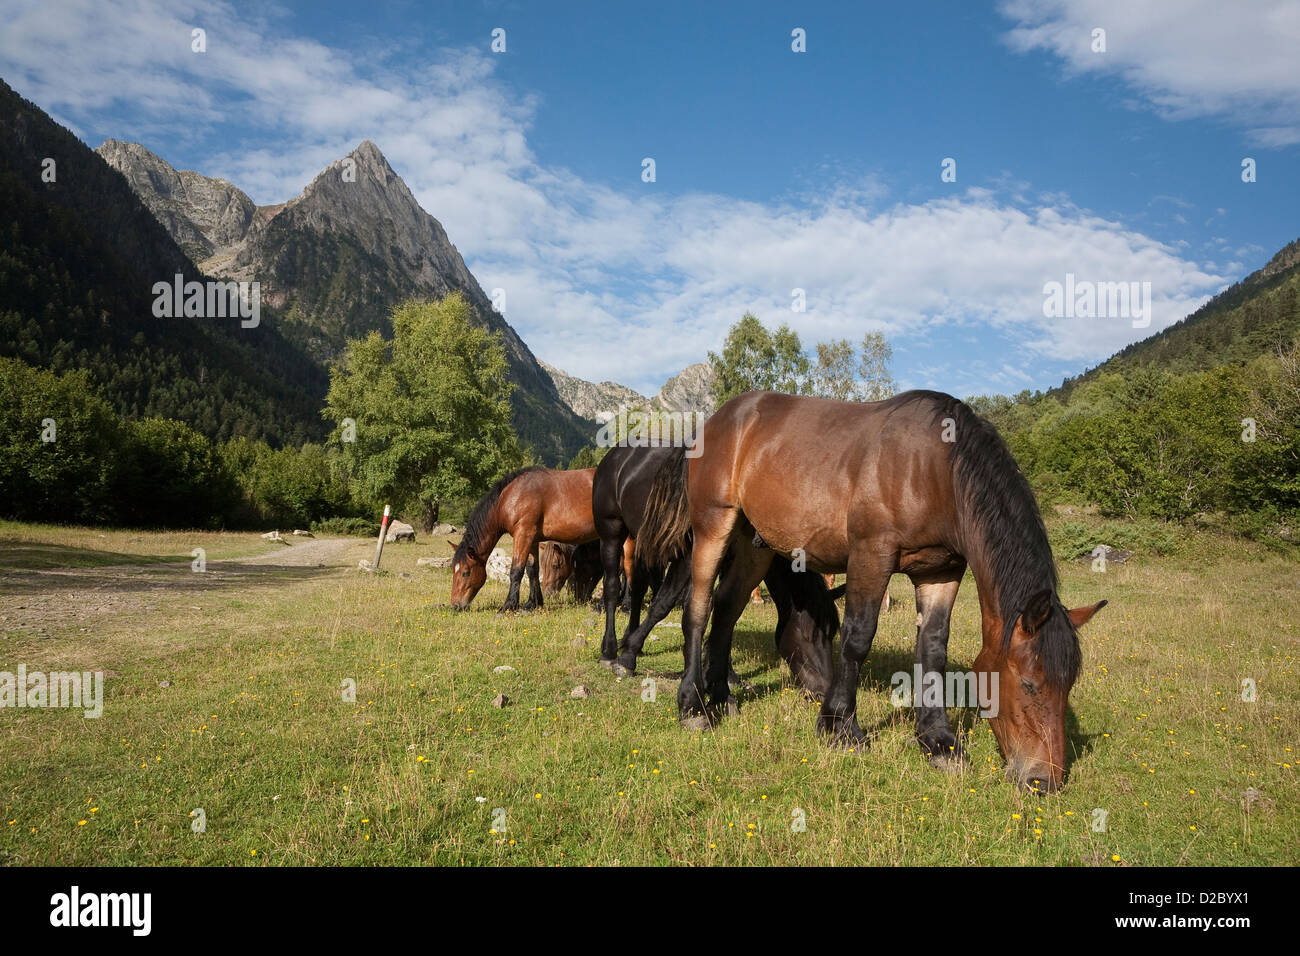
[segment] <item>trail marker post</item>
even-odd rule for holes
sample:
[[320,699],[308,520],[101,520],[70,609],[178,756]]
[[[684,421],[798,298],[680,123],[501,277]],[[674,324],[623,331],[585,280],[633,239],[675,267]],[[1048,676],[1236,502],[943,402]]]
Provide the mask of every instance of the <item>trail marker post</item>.
[[391,506],[386,504],[384,510],[374,560],[372,566],[373,570],[378,570],[384,545],[391,512]]

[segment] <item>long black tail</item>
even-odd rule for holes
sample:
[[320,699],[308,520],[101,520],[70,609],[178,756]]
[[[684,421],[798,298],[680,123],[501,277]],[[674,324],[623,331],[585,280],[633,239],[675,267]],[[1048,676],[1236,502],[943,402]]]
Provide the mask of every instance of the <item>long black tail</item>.
[[637,537],[637,559],[648,567],[664,567],[687,551],[690,540],[690,521],[687,482],[689,461],[685,456],[685,449],[678,446],[664,462],[655,475],[648,497],[640,531]]

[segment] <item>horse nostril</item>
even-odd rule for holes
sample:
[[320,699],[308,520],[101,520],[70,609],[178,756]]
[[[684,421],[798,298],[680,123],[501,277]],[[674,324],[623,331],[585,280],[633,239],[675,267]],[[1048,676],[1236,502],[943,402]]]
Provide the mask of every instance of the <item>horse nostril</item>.
[[1032,792],[1041,793],[1050,793],[1055,791],[1057,787],[1053,780],[1049,777],[1028,777],[1023,780],[1023,785]]

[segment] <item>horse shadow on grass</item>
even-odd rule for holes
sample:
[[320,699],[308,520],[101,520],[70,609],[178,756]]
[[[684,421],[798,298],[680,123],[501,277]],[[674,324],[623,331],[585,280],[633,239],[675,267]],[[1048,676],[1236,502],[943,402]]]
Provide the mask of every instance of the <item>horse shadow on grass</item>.
[[[736,627],[732,649],[742,649],[747,657],[758,661],[745,673],[737,672],[746,686],[741,700],[756,700],[780,691],[790,678],[775,644],[771,629]],[[874,649],[863,665],[858,685],[860,694],[891,696],[894,686],[894,676],[903,673],[913,678],[916,657],[900,649]],[[1073,708],[1067,705],[1065,720],[1066,749],[1065,774],[1067,782],[1072,766],[1092,752],[1103,733],[1089,733],[1083,729]],[[976,729],[983,720],[977,707],[951,707],[948,712],[952,729],[959,739],[969,739],[968,732]],[[883,731],[901,723],[914,727],[914,710],[910,707],[892,708],[886,716],[863,728],[869,738],[876,738]],[[769,676],[774,670],[782,679],[755,685],[751,681]],[[948,671],[969,669],[969,662],[950,661]],[[839,646],[837,639],[835,653],[837,662]]]

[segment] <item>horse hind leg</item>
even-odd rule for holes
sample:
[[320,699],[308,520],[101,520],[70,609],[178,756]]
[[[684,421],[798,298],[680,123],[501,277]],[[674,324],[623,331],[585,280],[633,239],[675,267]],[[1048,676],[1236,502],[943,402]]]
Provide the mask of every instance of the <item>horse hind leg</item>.
[[[622,556],[622,588],[620,602],[620,610],[631,615],[635,609],[639,612],[636,601],[634,581],[636,573],[637,563],[635,559],[635,539],[630,536],[624,541]],[[635,625],[631,624],[629,629],[635,629]]]
[[635,671],[635,654],[631,658],[630,664],[625,660],[630,637],[641,630],[641,611],[650,582],[650,573],[638,562],[633,568],[633,573],[628,590],[630,595],[629,618],[620,647],[621,651],[618,660],[611,666],[614,673],[620,676],[627,676]]
[[731,648],[735,626],[744,611],[754,587],[763,580],[773,559],[773,551],[756,549],[738,536],[731,545],[731,556],[714,596],[713,621],[706,648],[708,660],[706,679],[710,709],[716,712],[732,713],[737,709],[730,687],[739,681],[731,667]]
[[602,602],[605,615],[605,628],[601,644],[600,663],[604,666],[613,668],[618,654],[618,646],[616,636],[616,617],[619,600],[619,578],[623,545],[627,533],[623,528],[602,528],[600,542],[600,554],[603,572],[603,587]]
[[[921,703],[914,705],[917,742],[932,766],[948,771],[961,770],[966,766],[967,758],[962,742],[952,731],[947,712],[947,705],[962,706],[965,702],[944,700],[947,690],[945,675],[951,616],[961,579],[961,572],[936,578],[913,579],[918,613],[916,655],[921,671],[921,687],[913,689]],[[939,699],[937,703],[932,702],[937,689]],[[927,697],[927,685],[931,688]]]
[[687,555],[673,560],[661,582],[656,588],[645,617],[636,630],[625,635],[615,672],[623,674],[635,673],[637,660],[650,633],[676,606],[687,600],[690,583],[690,557]]
[[690,593],[683,616],[683,651],[685,667],[678,693],[679,721],[688,730],[701,730],[710,726],[705,699],[706,688],[702,666],[703,638],[713,602],[713,584],[728,549],[738,514],[737,510],[723,506],[700,508],[692,503],[692,527],[694,538],[691,553],[691,570]]

